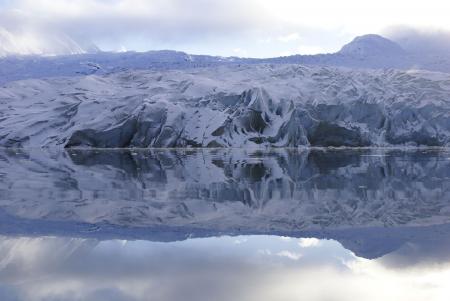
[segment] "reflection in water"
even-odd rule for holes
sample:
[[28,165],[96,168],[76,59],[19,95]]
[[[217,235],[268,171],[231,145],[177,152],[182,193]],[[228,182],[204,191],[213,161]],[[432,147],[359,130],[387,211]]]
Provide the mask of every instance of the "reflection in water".
[[71,150],[64,152],[0,150],[0,208],[9,215],[26,219],[57,220],[132,226],[153,226],[157,225],[191,227],[198,229],[215,229],[219,231],[257,231],[261,232],[377,226],[426,225],[450,222],[450,154],[442,151],[412,151],[408,152],[375,150],[355,151],[309,151],[288,150],[266,151],[224,150],[177,150],[101,151]]
[[0,234],[13,235],[70,235],[78,237],[144,239],[158,241],[167,241],[226,234],[274,234],[300,237],[305,235],[336,239],[361,257],[374,258],[393,251],[415,238],[424,238],[435,232],[450,233],[450,153],[442,150],[416,150],[412,151],[384,150],[344,150],[334,151],[221,149],[217,150],[73,150],[65,151],[0,149]]
[[331,151],[279,150],[83,150],[22,150],[2,149],[0,153],[0,291],[0,300],[76,301],[176,300],[447,300],[450,289],[447,283],[450,275],[450,153],[443,150],[349,150]]
[[439,265],[412,265],[407,268],[392,266],[380,259],[368,260],[356,256],[335,241],[310,238],[295,239],[275,236],[240,236],[230,237],[192,239],[180,242],[164,243],[132,241],[56,238],[47,237],[33,238],[16,238],[0,237],[0,299],[21,301],[62,300],[108,301],[139,300],[312,300],[394,300],[398,301],[431,300],[446,300],[449,292],[448,281],[450,274],[450,265],[446,262]]

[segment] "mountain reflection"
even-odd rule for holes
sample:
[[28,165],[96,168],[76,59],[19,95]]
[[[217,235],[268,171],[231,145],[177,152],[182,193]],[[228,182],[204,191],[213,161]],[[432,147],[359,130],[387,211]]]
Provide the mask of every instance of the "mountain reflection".
[[[368,237],[374,237],[385,230],[405,238],[411,230],[425,237],[422,227],[449,228],[445,225],[450,222],[450,153],[442,150],[358,150],[312,151],[288,149],[270,150],[217,149],[207,150],[76,150],[60,151],[35,149],[27,150],[0,149],[0,207],[2,233],[27,233],[39,230],[41,234],[51,234],[60,231],[79,232],[84,222],[89,224],[89,231],[101,233],[110,227],[117,233],[133,229],[133,236],[157,240],[174,240],[189,236],[209,236],[223,233],[274,234],[298,235],[307,232],[337,239],[356,252],[367,257],[380,256],[404,243],[404,239],[367,249],[372,242]],[[354,240],[349,239],[342,231],[352,231]],[[167,232],[163,238],[161,229]]]

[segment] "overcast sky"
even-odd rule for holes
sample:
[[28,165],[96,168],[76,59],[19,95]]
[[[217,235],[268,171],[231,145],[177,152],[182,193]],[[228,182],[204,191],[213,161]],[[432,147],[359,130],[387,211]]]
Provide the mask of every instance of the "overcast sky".
[[94,43],[104,50],[134,50],[141,51],[157,49],[174,49],[192,53],[262,57],[296,54],[310,54],[336,51],[355,36],[370,33],[376,33],[388,36],[421,35],[441,35],[448,36],[447,32],[450,28],[450,0],[405,1],[381,0],[374,1],[354,0],[309,0],[305,1],[297,0],[0,0],[0,29],[13,35],[18,45],[25,47],[50,47],[58,39],[71,39],[83,44]]

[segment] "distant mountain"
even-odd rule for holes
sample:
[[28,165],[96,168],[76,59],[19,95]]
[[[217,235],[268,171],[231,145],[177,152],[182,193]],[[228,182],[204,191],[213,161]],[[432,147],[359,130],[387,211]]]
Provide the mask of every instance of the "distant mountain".
[[[66,53],[71,55],[46,56],[38,55],[7,56],[0,60],[0,84],[16,80],[32,78],[41,78],[59,76],[74,76],[92,74],[106,74],[126,70],[159,70],[199,68],[223,65],[264,64],[298,64],[316,66],[329,66],[344,67],[356,69],[397,69],[404,70],[419,69],[443,72],[450,72],[450,55],[441,54],[437,55],[432,53],[426,55],[405,50],[399,44],[378,35],[371,34],[358,37],[344,46],[337,53],[312,55],[296,55],[263,59],[213,56],[205,55],[191,55],[183,52],[167,50],[143,52],[126,52],[122,53],[106,52],[100,52],[97,48],[72,44],[70,40],[61,39],[58,53]],[[7,47],[4,45],[0,53],[9,53]],[[22,53],[39,53],[39,51],[32,52],[25,49]],[[7,34],[2,38],[7,40]]]
[[343,46],[339,53],[343,55],[352,56],[360,58],[360,59],[378,57],[396,57],[400,58],[407,54],[405,50],[401,48],[398,44],[390,40],[375,34],[366,35],[357,37],[351,42]]
[[284,57],[264,59],[263,62],[270,63],[293,63],[307,65],[334,66],[361,69],[386,69],[384,68],[405,70],[418,69],[443,72],[450,72],[450,54],[420,53],[403,49],[399,44],[378,35],[370,34],[357,37],[349,43],[343,46],[341,50],[335,53],[328,54],[308,55],[296,55]]
[[137,52],[130,51],[121,53],[109,52],[100,52],[71,55],[53,56],[54,57],[33,55],[25,56],[10,56],[0,59],[0,84],[21,79],[53,77],[58,76],[75,76],[93,74],[105,74],[127,70],[156,70],[179,69],[206,67],[228,64],[248,63],[260,61],[253,59],[227,58],[203,55],[190,55],[183,52],[167,50],[161,50],[159,51]]

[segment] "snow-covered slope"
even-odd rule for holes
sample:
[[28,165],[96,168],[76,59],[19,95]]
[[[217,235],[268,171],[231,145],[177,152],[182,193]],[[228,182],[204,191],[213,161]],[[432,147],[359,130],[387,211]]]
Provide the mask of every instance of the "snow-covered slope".
[[139,71],[121,72],[103,76],[96,75],[11,82],[0,89],[0,145],[8,147],[43,146],[78,147],[194,147],[323,146],[372,146],[403,145],[448,146],[450,142],[450,75],[430,72],[372,71],[356,71],[332,68],[258,64],[168,71]]
[[92,74],[106,74],[126,70],[155,70],[182,69],[203,67],[232,64],[237,64],[256,61],[251,59],[227,58],[198,55],[190,55],[183,52],[165,50],[160,51],[151,51],[142,53],[136,52],[115,53],[109,52],[102,52],[51,57],[35,56],[10,56],[0,59],[0,84],[17,80],[34,78],[36,79],[48,77],[65,76],[74,76]]
[[[392,68],[405,70],[416,69],[444,72],[450,72],[450,55],[441,54],[437,55],[432,53],[428,54],[406,51],[394,42],[377,35],[364,35],[356,38],[345,46],[337,53],[313,55],[296,55],[284,57],[260,59],[228,57],[228,58],[204,55],[191,55],[181,52],[165,50],[161,51],[151,51],[143,53],[133,52],[120,53],[100,52],[96,49],[91,53],[50,57],[44,57],[36,55],[26,56],[8,56],[0,60],[0,84],[16,80],[34,78],[42,78],[54,76],[76,76],[82,74],[106,74],[123,70],[163,70],[186,69],[224,65],[260,64],[264,63],[273,64],[298,64],[316,66],[336,66],[360,69],[375,69]],[[91,52],[89,48],[81,47],[84,52]],[[72,51],[59,53],[80,53],[80,51]]]
[[377,56],[381,58],[383,56],[388,57],[401,56],[406,54],[406,51],[402,49],[399,45],[389,40],[378,35],[370,35],[360,36],[355,38],[351,43],[347,44],[338,52],[344,55],[359,57],[361,59]]

